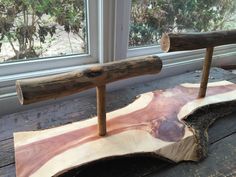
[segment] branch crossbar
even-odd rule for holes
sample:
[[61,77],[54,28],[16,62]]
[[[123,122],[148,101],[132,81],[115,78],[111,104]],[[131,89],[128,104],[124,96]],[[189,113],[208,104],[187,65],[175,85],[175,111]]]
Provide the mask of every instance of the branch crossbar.
[[164,33],[162,36],[160,44],[161,44],[161,49],[165,52],[181,51],[186,50],[193,50],[206,48],[206,50],[205,61],[204,61],[202,74],[201,83],[198,95],[198,98],[202,98],[205,97],[208,81],[212,59],[214,48],[216,46],[231,44],[232,44],[236,43],[236,30],[230,30],[226,31],[219,31],[200,33]]
[[99,64],[95,66],[88,68],[84,69],[56,75],[16,81],[16,88],[19,100],[24,105],[46,100],[59,98],[84,91],[88,89],[123,79],[148,74],[156,74],[160,72],[162,68],[162,62],[160,58],[156,56],[151,56],[147,57],[141,57],[103,64]]
[[181,51],[186,50],[192,50],[201,49],[205,48],[218,46],[223,45],[232,44],[236,43],[236,30],[230,30],[228,31],[219,31],[211,32],[191,33],[165,33],[162,35],[161,42],[161,49],[165,52]]

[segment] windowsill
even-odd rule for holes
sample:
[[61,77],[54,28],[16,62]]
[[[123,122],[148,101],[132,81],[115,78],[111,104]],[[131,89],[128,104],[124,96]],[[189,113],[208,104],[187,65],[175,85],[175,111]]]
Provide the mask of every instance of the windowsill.
[[47,70],[35,71],[31,72],[27,72],[16,74],[8,75],[4,76],[0,76],[0,86],[1,88],[6,87],[13,86],[15,85],[15,81],[17,80],[30,78],[39,77],[47,76],[57,74],[68,72],[74,70],[81,69],[93,66],[94,65],[99,64],[94,62],[92,63],[94,64],[87,64],[75,66],[60,68]]
[[1,72],[0,73],[0,77],[3,76],[18,74],[27,73],[38,71],[42,71],[51,70],[59,68],[63,68],[68,67],[94,63],[98,61],[96,58],[94,58],[87,54],[83,54],[85,55],[78,55],[70,56],[58,57],[41,59],[25,60],[15,62],[3,63],[0,64],[0,68]]

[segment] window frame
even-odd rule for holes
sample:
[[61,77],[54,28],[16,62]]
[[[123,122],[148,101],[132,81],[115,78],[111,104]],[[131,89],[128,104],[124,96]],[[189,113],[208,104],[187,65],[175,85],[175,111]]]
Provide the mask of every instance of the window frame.
[[[153,45],[141,47],[128,48],[128,44],[128,40],[125,41],[122,37],[117,37],[116,44],[117,46],[127,46],[126,48],[123,47],[122,50],[116,51],[118,61],[121,58],[126,58],[135,57],[145,55],[156,55],[160,56],[163,62],[163,69],[172,68],[167,72],[172,73],[170,74],[163,74],[163,76],[169,76],[172,74],[181,73],[185,72],[190,70],[181,67],[185,65],[193,65],[189,68],[193,69],[201,69],[202,66],[199,68],[199,61],[202,64],[204,59],[205,49],[189,51],[173,52],[167,53],[163,53],[159,45]],[[223,65],[236,64],[236,60],[233,58],[236,58],[236,44],[230,44],[232,45],[227,45],[216,47],[214,49],[213,63],[212,66],[217,66],[219,67]],[[123,16],[124,13],[128,16],[125,18],[129,20],[123,20],[123,18],[116,18],[116,24],[117,22],[116,31],[120,34],[128,39],[129,35],[129,28],[132,0],[121,0],[119,7],[116,12],[116,16]],[[193,67],[195,62],[198,62],[198,64]],[[124,54],[120,57],[119,53]],[[165,70],[163,73],[167,73]],[[180,67],[182,70],[181,72]]]
[[98,63],[98,57],[99,53],[98,46],[98,39],[99,35],[98,30],[98,19],[93,17],[98,17],[99,10],[98,7],[98,1],[94,0],[86,0],[87,6],[87,22],[88,30],[87,28],[88,34],[88,45],[89,45],[87,54],[83,54],[63,56],[58,56],[45,58],[26,60],[22,60],[15,62],[6,62],[0,64],[0,88],[1,88],[7,85],[11,85],[15,81],[13,76],[17,76],[18,75],[17,79],[29,77],[30,72],[32,74],[32,78],[35,74],[38,76],[43,76],[49,73],[57,73],[57,69],[62,72],[64,70],[60,68],[65,68],[66,72],[70,67],[76,66],[85,65],[93,63]]

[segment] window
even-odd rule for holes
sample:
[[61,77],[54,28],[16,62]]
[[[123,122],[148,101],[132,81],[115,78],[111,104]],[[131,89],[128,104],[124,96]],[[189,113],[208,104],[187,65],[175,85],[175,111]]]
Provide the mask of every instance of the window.
[[47,57],[56,57],[65,55],[82,54],[88,52],[87,27],[87,18],[86,1],[82,0],[62,0],[64,1],[50,0],[39,1],[25,0],[16,1],[10,0],[2,0],[0,3],[0,37],[1,41],[0,46],[0,62],[17,61],[24,59],[39,59]]
[[54,0],[39,0],[35,1],[29,0],[21,0],[17,1],[11,0],[0,0],[0,39],[0,50],[0,89],[5,86],[14,85],[15,80],[31,77],[36,77],[69,71],[79,66],[98,62],[98,50],[99,28],[98,24],[99,12],[98,0],[64,0],[60,1]]
[[[160,77],[183,73],[187,71],[201,68],[204,54],[204,50],[163,54],[158,44],[162,32],[179,31],[207,31],[217,29],[229,29],[236,28],[236,0],[216,0],[212,1],[198,0],[185,0],[181,1],[173,0],[59,0],[0,0],[0,104],[2,107],[0,115],[28,108],[30,107],[21,107],[16,97],[15,86],[15,80],[43,76],[66,72],[86,66],[89,64],[100,63],[142,55],[159,54],[162,58],[164,66]],[[236,54],[235,45],[217,47],[214,53],[215,57],[212,64],[217,65],[224,63],[231,63],[235,61]]]
[[217,0],[213,1],[197,0],[184,0],[180,1],[172,0],[167,1],[165,0],[132,0],[131,17],[129,37],[129,48],[144,46],[157,45],[162,33],[167,32],[198,32],[211,31],[236,28],[236,0]]

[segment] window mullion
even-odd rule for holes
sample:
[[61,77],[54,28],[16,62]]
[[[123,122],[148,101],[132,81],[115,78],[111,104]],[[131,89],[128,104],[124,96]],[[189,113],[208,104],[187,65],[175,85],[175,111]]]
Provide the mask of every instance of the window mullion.
[[99,1],[97,0],[87,0],[87,16],[88,38],[88,42],[89,48],[88,46],[89,51],[88,51],[90,56],[93,58],[94,58],[98,59],[99,55],[99,48],[98,50],[99,42],[98,44],[99,36]]
[[100,26],[99,24],[100,32],[99,46],[100,56],[99,60],[101,64],[102,63],[109,62],[114,60],[114,40],[115,40],[114,36],[115,16],[115,0],[101,0],[100,3]]
[[123,59],[127,57],[128,46],[129,36],[129,25],[130,21],[131,5],[131,0],[116,0],[116,12],[115,20],[116,24],[115,29],[115,52],[114,57],[116,60],[121,59]]
[[118,59],[126,58],[127,56],[128,42],[129,24],[131,5],[131,0],[101,0],[101,9],[100,7],[101,15],[101,22],[100,27],[101,35],[102,35],[99,41],[100,43],[100,52],[101,50],[100,61],[101,63],[114,61]]

